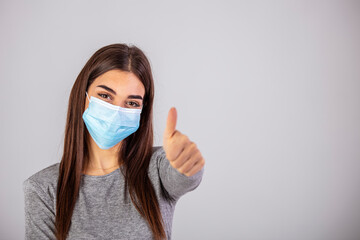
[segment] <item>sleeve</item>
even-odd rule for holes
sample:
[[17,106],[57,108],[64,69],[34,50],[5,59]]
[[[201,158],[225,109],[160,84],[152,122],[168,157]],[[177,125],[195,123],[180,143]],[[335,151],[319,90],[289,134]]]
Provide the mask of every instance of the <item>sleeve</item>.
[[50,196],[43,191],[35,181],[28,179],[23,182],[23,188],[25,204],[25,239],[56,239],[55,232],[55,213],[53,209],[53,202],[50,198]]
[[157,160],[158,170],[162,185],[169,194],[172,197],[176,200],[186,193],[191,191],[198,187],[202,179],[204,171],[204,167],[199,171],[195,174],[191,176],[187,176],[181,173],[171,165],[169,161],[166,157],[166,154],[162,146],[158,151]]

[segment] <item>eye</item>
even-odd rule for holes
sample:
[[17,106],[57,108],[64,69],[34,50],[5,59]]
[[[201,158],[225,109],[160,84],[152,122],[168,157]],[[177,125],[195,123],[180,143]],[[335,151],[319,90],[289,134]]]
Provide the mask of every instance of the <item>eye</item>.
[[133,101],[129,101],[128,104],[133,107],[140,107],[140,104],[136,103],[138,102]]
[[99,96],[106,99],[111,100],[111,99],[110,95],[106,94],[98,93]]

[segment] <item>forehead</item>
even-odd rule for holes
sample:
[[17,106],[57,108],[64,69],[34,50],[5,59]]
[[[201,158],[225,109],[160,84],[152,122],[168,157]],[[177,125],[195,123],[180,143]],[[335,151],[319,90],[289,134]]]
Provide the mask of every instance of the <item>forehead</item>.
[[97,85],[105,85],[111,88],[116,91],[117,95],[120,95],[135,94],[144,96],[145,92],[145,88],[143,84],[140,80],[134,73],[120,70],[116,69],[114,69],[106,72],[95,79],[91,86],[92,87],[96,88]]

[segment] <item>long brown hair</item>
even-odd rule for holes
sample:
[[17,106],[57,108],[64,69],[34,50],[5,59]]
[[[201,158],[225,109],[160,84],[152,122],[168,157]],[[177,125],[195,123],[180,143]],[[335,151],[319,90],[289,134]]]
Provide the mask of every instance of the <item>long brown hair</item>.
[[154,188],[148,176],[148,170],[150,159],[152,154],[153,140],[152,110],[154,94],[154,85],[149,61],[143,52],[135,46],[130,46],[123,44],[112,44],[101,48],[95,52],[87,62],[79,74],[72,88],[69,99],[64,141],[64,150],[59,169],[59,175],[57,189],[56,216],[55,224],[56,230],[56,236],[58,240],[63,240],[67,237],[71,224],[72,215],[79,192],[82,171],[88,162],[89,150],[87,140],[90,136],[84,123],[82,117],[85,106],[85,93],[94,80],[102,74],[110,70],[117,69],[134,73],[141,81],[145,87],[145,91],[139,129],[123,140],[119,152],[119,164],[123,164],[124,168],[125,185],[129,192],[132,201],[137,210],[147,221],[151,229],[155,239],[162,239],[166,238],[163,221]]

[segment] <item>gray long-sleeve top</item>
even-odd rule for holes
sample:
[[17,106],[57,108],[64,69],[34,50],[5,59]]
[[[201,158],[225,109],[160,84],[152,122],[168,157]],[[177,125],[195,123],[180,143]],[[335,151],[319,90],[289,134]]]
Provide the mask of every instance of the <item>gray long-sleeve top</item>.
[[[145,219],[140,215],[131,201],[129,195],[125,200],[124,195],[124,177],[119,169],[123,166],[108,174],[100,176],[82,175],[79,196],[76,203],[72,217],[72,222],[67,239],[84,239],[88,240],[97,239],[153,239],[151,230]],[[55,239],[56,190],[59,167],[59,163],[56,163],[34,174],[23,182],[23,188],[25,200],[25,221],[26,239]],[[189,177],[177,171],[169,162],[166,158],[165,152],[162,146],[153,147],[153,153],[150,161],[148,174],[156,193],[162,215],[165,225],[165,231],[168,239],[171,239],[172,221],[176,203],[180,197],[186,193],[195,189],[201,182],[204,170],[204,166],[199,172],[194,175]],[[162,195],[165,190],[175,201],[168,200]]]

